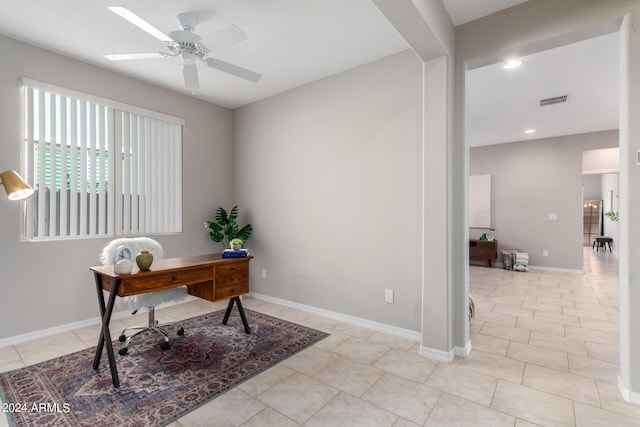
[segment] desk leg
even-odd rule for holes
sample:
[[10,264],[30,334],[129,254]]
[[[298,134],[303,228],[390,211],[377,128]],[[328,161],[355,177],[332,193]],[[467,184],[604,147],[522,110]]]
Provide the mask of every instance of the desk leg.
[[235,301],[237,305],[245,331],[248,334],[250,334],[250,330],[242,304],[239,296],[235,297],[232,297],[229,301],[222,324],[226,325]]
[[98,369],[105,342],[107,346],[107,352],[113,384],[116,389],[120,387],[115,357],[110,334],[109,326],[115,300],[120,283],[120,279],[116,279],[113,284],[110,293],[108,302],[106,308],[102,288],[102,276],[96,273],[95,278],[97,292],[100,312],[102,319],[102,326],[96,351],[93,364],[93,368]]

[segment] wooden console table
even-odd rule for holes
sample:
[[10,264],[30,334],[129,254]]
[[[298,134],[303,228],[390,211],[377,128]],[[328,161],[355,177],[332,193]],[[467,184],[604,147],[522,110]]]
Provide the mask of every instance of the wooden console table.
[[[249,264],[251,257],[222,259],[220,254],[203,255],[155,260],[149,270],[141,271],[136,266],[131,274],[121,275],[115,274],[113,265],[96,266],[90,268],[94,275],[102,323],[101,331],[93,362],[93,368],[98,369],[104,346],[106,344],[113,385],[119,389],[119,380],[109,327],[116,296],[122,297],[151,292],[187,285],[190,294],[212,301],[230,299],[223,321],[226,325],[234,303],[236,304],[246,333],[251,333],[239,296],[249,292]],[[108,301],[105,306],[104,290],[110,292]]]
[[491,267],[492,260],[497,259],[497,240],[490,241],[474,239],[469,239],[469,259],[473,261],[481,261],[485,262],[485,267]]

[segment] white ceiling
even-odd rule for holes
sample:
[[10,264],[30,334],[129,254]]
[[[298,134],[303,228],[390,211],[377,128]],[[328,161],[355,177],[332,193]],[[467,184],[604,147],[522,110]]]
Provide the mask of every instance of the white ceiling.
[[[613,33],[520,58],[522,65],[514,69],[503,69],[503,62],[468,71],[467,109],[468,127],[467,138],[471,146],[484,145],[606,130],[618,128],[618,88],[619,34]],[[567,102],[541,107],[539,100],[568,94]],[[535,133],[527,135],[523,133],[528,129],[536,129]]]
[[[161,42],[109,11],[106,6],[125,6],[166,34],[178,28],[177,14],[189,13],[199,21],[195,31],[204,38],[228,25],[236,24],[247,34],[248,39],[232,46],[213,52],[211,56],[262,73],[262,79],[255,84],[199,64],[200,88],[192,96],[229,108],[235,108],[358,66],[406,49],[408,45],[370,0],[18,0],[0,0],[0,34],[91,63],[173,90],[190,95],[183,87],[180,61],[176,58],[109,62],[103,54],[167,51]],[[571,51],[561,55],[542,53],[523,60],[523,66],[508,77],[498,65],[470,72],[471,92],[468,100],[469,136],[473,144],[522,139],[521,126],[537,126],[536,137],[601,130],[598,126],[612,127],[614,110],[617,121],[617,93],[613,94],[617,84],[611,66],[618,61],[611,54],[611,39],[603,40],[590,47],[578,46],[579,61]],[[458,25],[524,2],[520,0],[442,0],[453,21]],[[570,92],[570,102],[554,111],[571,113],[576,120],[560,119],[554,114],[536,114],[533,105],[541,97],[554,96],[559,92]],[[489,127],[483,125],[488,122],[502,125]],[[585,58],[586,52],[597,61]]]
[[443,0],[443,3],[455,26],[461,25],[465,23],[516,5],[526,2],[528,0]]
[[178,58],[124,61],[111,61],[104,58],[103,54],[167,51],[163,43],[108,10],[106,6],[124,6],[166,34],[179,28],[177,14],[188,13],[197,19],[196,33],[202,36],[205,47],[207,36],[233,23],[246,32],[247,40],[214,52],[211,56],[260,73],[264,77],[256,84],[198,64],[200,88],[193,96],[231,109],[381,58],[409,48],[404,40],[369,0],[76,0],[0,0],[0,33],[36,45],[184,93],[181,64]]

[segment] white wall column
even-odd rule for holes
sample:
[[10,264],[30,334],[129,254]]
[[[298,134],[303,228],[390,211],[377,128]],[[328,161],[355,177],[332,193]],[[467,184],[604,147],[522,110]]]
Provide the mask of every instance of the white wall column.
[[[421,204],[422,253],[422,344],[420,352],[424,356],[443,361],[451,361],[455,355],[466,352],[455,347],[464,347],[468,341],[468,322],[464,303],[467,293],[465,280],[454,280],[456,267],[452,260],[457,259],[464,265],[462,258],[453,258],[453,254],[464,252],[463,240],[453,238],[454,229],[451,220],[455,213],[456,201],[464,203],[464,193],[453,200],[450,196],[454,190],[453,158],[451,127],[453,112],[451,101],[453,97],[453,61],[455,29],[441,1],[425,0],[371,0],[405,39],[415,53],[423,62],[423,123],[422,144],[420,148],[422,177],[420,193],[415,195]],[[464,223],[464,215],[460,218]]]
[[450,243],[451,239],[449,191],[448,130],[449,99],[448,92],[449,70],[447,57],[443,56],[424,63],[423,70],[423,145],[422,149],[423,163],[423,272],[423,306],[421,355],[441,361],[452,361],[455,355],[453,340],[455,311],[454,295],[450,271],[451,259]]
[[640,24],[640,6],[636,3],[635,7],[624,18],[620,33],[621,40],[620,47],[621,58],[620,77],[620,191],[620,220],[619,224],[620,240],[620,256],[619,263],[620,285],[620,372],[618,385],[625,400],[640,405],[640,244],[640,223],[637,218],[640,213],[640,166],[636,160],[640,149],[640,123],[638,119],[640,114],[640,38],[637,29]]

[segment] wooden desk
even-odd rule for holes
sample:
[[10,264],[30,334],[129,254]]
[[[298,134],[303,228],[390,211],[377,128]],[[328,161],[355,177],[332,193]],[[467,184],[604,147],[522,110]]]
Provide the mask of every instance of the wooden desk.
[[[142,271],[135,267],[131,274],[121,275],[114,273],[113,265],[98,266],[90,268],[94,275],[102,323],[101,331],[92,368],[98,368],[105,343],[114,387],[119,388],[119,380],[109,327],[116,296],[122,297],[167,289],[187,285],[190,294],[211,301],[230,299],[223,321],[226,325],[234,303],[236,304],[246,333],[251,333],[239,296],[249,292],[249,264],[251,257],[222,259],[220,254],[203,255],[155,260],[149,270]],[[109,291],[109,298],[106,305],[103,290]]]
[[469,244],[469,259],[473,261],[481,261],[485,262],[485,266],[491,267],[491,261],[497,258],[497,240],[489,241],[474,239],[470,239]]

